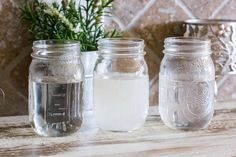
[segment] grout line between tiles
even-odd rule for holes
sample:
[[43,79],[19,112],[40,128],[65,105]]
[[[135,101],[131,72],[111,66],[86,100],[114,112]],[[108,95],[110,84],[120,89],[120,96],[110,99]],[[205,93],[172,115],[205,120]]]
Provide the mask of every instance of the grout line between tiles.
[[123,22],[122,22],[120,18],[119,18],[115,15],[113,15],[112,18],[115,23],[117,23],[121,30],[124,31],[125,30],[125,26]]
[[216,9],[209,18],[210,19],[215,18],[223,8],[230,0],[224,0],[218,7],[217,9],[216,7]]
[[158,81],[159,75],[160,74],[156,74],[153,78],[153,79],[149,81],[149,89],[151,89],[151,88],[154,84],[157,79]]
[[18,97],[19,95],[26,103],[28,101],[28,97],[23,95],[20,91],[11,84],[10,80],[7,80],[6,82],[13,90],[17,95],[18,93]]
[[128,25],[124,30],[128,30],[132,28],[138,21],[151,7],[156,1],[157,0],[150,0],[144,7],[144,8],[140,10],[137,14]]
[[11,72],[21,61],[22,63],[22,61],[28,54],[30,57],[30,54],[28,50],[30,50],[30,47],[25,47],[22,49],[18,51],[21,52],[18,56],[17,54],[17,56],[13,61],[9,63],[7,67],[6,67],[4,71],[9,72]]
[[181,7],[190,18],[196,19],[197,18],[192,12],[186,5],[182,0],[175,0],[175,3]]

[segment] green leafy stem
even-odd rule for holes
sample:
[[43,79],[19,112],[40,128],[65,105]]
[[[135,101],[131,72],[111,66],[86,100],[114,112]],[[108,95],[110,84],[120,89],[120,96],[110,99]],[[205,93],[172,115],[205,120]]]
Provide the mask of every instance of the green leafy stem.
[[110,16],[112,14],[107,11],[111,6],[113,0],[85,0],[85,4],[83,6],[80,1],[78,4],[73,0],[62,0],[60,5],[56,2],[49,4],[38,0],[34,0],[26,3],[21,9],[22,14],[21,15],[22,20],[28,23],[28,30],[33,36],[33,40],[53,39],[62,40],[73,40],[80,41],[81,47],[81,51],[92,51],[97,50],[97,41],[102,38],[107,38],[120,37],[121,33],[115,29],[107,31],[104,30],[103,25],[102,18],[106,16]]

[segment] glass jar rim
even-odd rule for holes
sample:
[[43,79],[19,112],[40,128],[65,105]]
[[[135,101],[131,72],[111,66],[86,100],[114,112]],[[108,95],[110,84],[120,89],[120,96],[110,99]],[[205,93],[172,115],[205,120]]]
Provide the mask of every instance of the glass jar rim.
[[146,53],[142,50],[144,50],[144,41],[143,39],[135,38],[103,38],[98,41],[98,49],[100,54],[107,55],[143,55]]
[[30,55],[34,58],[43,59],[65,59],[73,57],[79,57],[80,55],[80,44],[78,41],[70,40],[37,40],[33,42],[33,53]]
[[209,55],[212,53],[211,50],[211,43],[210,39],[198,37],[167,37],[164,42],[165,43],[164,48],[165,48],[163,52],[164,53],[175,55],[183,55],[187,56],[192,55]]

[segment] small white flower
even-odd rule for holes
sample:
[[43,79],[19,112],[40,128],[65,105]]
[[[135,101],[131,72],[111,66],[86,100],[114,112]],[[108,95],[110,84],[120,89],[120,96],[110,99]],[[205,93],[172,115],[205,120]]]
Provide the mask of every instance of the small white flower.
[[74,30],[75,33],[79,33],[80,31],[80,25],[78,24]]
[[49,15],[53,16],[53,13],[48,9],[43,11],[45,12],[45,13]]
[[75,28],[74,28],[72,23],[62,14],[55,8],[51,6],[48,6],[48,9],[44,10],[45,13],[51,16],[55,16],[58,17],[59,20],[63,23],[72,31],[76,33],[78,33],[80,31],[80,27],[78,27],[79,25]]

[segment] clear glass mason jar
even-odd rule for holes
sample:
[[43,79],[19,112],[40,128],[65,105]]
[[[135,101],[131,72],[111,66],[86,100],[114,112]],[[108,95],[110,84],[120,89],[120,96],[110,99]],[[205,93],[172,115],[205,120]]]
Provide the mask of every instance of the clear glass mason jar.
[[74,41],[66,41],[44,40],[40,40],[33,43],[33,51],[32,55],[33,59],[30,66],[29,73],[29,118],[31,123],[37,134],[44,136],[62,136],[70,134],[75,132],[80,128],[82,121],[82,115],[81,111],[82,105],[82,99],[83,93],[82,89],[83,83],[83,66],[80,59],[80,47],[78,42]]
[[97,124],[101,129],[112,131],[131,131],[140,128],[144,123],[147,116],[149,104],[149,82],[148,71],[146,63],[144,59],[145,54],[143,50],[144,46],[144,41],[140,39],[102,39],[98,41],[99,56],[95,67],[94,74],[94,113]]
[[210,41],[207,39],[196,38],[178,37],[171,37],[165,39],[164,57],[161,63],[160,71],[159,76],[159,110],[161,118],[166,125],[172,128],[187,130],[195,130],[205,128],[209,123],[213,116],[214,108],[214,101],[215,79],[215,71],[213,62],[211,58]]

